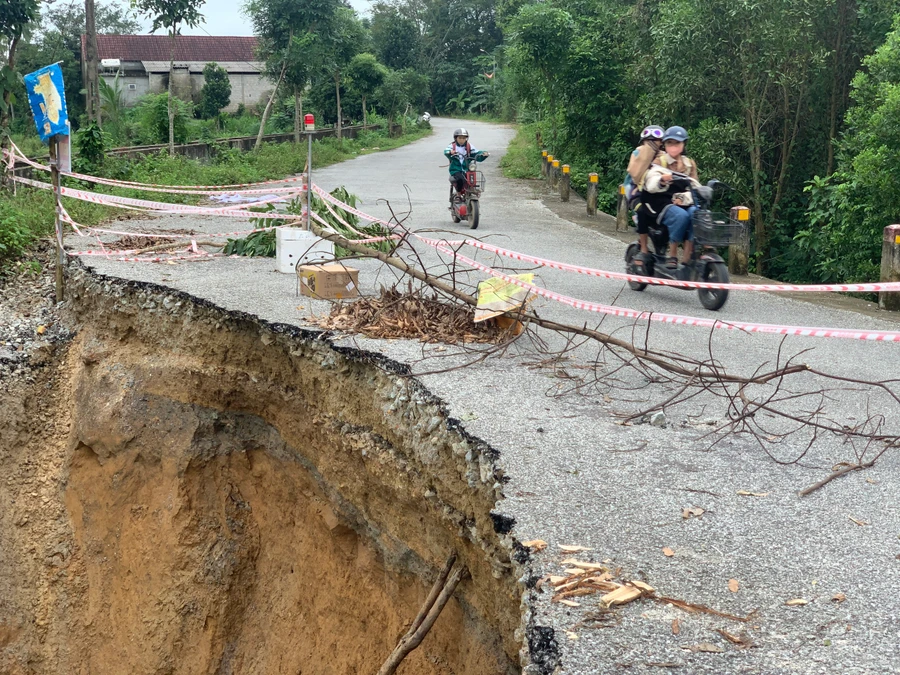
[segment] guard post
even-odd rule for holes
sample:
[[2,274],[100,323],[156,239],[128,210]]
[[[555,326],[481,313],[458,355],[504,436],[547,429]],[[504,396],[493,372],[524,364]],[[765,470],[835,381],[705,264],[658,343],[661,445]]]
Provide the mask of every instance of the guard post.
[[599,178],[597,173],[590,173],[587,188],[586,201],[587,215],[596,215],[597,211],[598,189],[598,182]]
[[559,191],[561,201],[568,202],[570,197],[570,165],[563,165],[561,169],[562,172],[560,180]]
[[559,184],[560,164],[560,160],[554,159],[552,163],[551,176],[551,187],[555,189]]
[[547,159],[547,170],[545,175],[548,185],[548,186],[552,186],[552,164],[554,159],[552,154],[548,154]]
[[[880,280],[884,282],[900,282],[900,223],[888,226],[884,228]],[[900,292],[879,292],[879,308],[890,311],[900,311]]]
[[55,208],[56,265],[55,273],[56,302],[62,302],[65,298],[65,283],[64,270],[66,263],[66,255],[63,242],[62,205],[60,195],[60,171],[71,172],[70,125],[67,110],[63,77],[59,62],[39,69],[24,76],[24,82],[34,120],[41,140],[49,145],[51,179]]
[[541,166],[541,174],[544,178],[547,176],[548,166],[548,151],[544,150],[543,149],[542,153]]
[[311,178],[312,158],[312,144],[315,128],[314,119],[314,115],[308,113],[304,115],[304,129],[308,139],[307,170],[306,181],[307,179],[306,230],[310,232],[312,206],[311,197],[311,190],[312,182]]
[[618,189],[617,202],[616,227],[616,232],[628,232],[628,205],[625,196],[625,190],[624,185],[619,185]]
[[729,272],[736,275],[747,275],[750,252],[750,234],[749,227],[750,209],[744,206],[736,206],[731,208],[730,213],[730,217],[733,222],[737,222],[743,225],[738,242],[729,246],[728,262]]

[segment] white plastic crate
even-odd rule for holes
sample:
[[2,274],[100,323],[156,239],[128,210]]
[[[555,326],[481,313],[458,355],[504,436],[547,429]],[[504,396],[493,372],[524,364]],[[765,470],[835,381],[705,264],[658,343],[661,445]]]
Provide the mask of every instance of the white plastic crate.
[[300,228],[290,227],[278,227],[276,231],[276,268],[278,272],[294,274],[298,262],[302,265],[322,263],[332,261],[334,257],[334,247],[331,242],[321,239],[311,232]]

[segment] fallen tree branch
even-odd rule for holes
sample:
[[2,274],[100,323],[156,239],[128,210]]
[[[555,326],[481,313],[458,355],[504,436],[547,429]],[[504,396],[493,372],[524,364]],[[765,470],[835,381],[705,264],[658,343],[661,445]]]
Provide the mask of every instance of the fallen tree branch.
[[806,496],[818,489],[826,485],[837,478],[854,471],[872,467],[875,463],[875,459],[868,462],[846,466],[834,472],[825,478],[799,492],[799,496]]
[[458,567],[448,579],[449,573],[456,561],[456,553],[452,553],[429,595],[410,628],[378,671],[378,675],[393,675],[405,657],[420,645],[438,618],[443,609],[452,596],[459,583],[469,575],[468,570],[465,566]]

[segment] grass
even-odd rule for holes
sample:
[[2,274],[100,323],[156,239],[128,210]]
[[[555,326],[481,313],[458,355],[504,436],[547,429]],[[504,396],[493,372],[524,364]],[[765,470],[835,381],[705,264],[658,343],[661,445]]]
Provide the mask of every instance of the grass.
[[[258,151],[244,152],[224,147],[212,161],[203,163],[180,156],[170,157],[163,153],[138,159],[108,158],[100,174],[111,178],[172,186],[185,185],[218,185],[255,182],[281,178],[302,172],[306,164],[307,145],[305,141],[298,146],[291,143],[263,144]],[[48,191],[20,187],[15,195],[0,193],[0,271],[7,270],[17,261],[27,256],[29,248],[40,238],[52,234],[54,227],[53,195]],[[430,127],[410,127],[404,136],[389,139],[386,132],[363,132],[355,139],[345,139],[341,142],[334,138],[322,139],[313,143],[313,170],[364,154],[396,148],[429,135]],[[89,226],[98,224],[122,214],[122,210],[63,197],[63,204],[76,222]],[[164,193],[150,193],[127,189],[112,189],[97,185],[98,192],[175,203],[197,202],[196,196]],[[66,179],[65,184],[83,189],[88,186],[83,182]]]
[[518,126],[516,135],[510,143],[505,154],[499,162],[504,175],[509,178],[523,179],[540,178],[541,174],[541,151],[536,144],[535,137],[536,125],[528,124]]

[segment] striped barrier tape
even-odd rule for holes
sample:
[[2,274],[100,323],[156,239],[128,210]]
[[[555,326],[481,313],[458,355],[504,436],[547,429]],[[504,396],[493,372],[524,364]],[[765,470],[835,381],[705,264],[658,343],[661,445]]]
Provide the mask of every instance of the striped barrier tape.
[[[305,176],[291,177],[282,179],[263,181],[252,183],[234,184],[217,186],[199,185],[181,185],[173,187],[185,189],[197,194],[216,194],[224,190],[234,191],[236,189],[261,187],[261,186],[294,182],[305,182]],[[61,172],[61,175],[87,181],[134,189],[151,188],[162,188],[162,191],[170,191],[171,186],[157,184],[102,178],[75,172]],[[10,170],[17,159],[30,166],[42,171],[49,172],[50,166],[40,164],[28,158],[15,144],[11,142],[13,153],[4,149],[3,154],[9,156]],[[246,192],[244,189],[239,192]],[[273,190],[263,190],[269,192]]]
[[[229,207],[211,208],[151,201],[90,192],[67,187],[61,187],[60,192],[64,196],[98,204],[120,208],[131,208],[161,214],[187,214],[269,219],[290,219],[291,215],[273,212],[250,212],[247,208],[282,200],[286,196],[244,204],[234,205]],[[52,186],[45,182],[14,176],[13,181],[41,189],[52,190]],[[299,189],[296,194],[303,193]]]
[[312,189],[316,194],[325,200],[330,202],[338,206],[342,209],[359,217],[367,221],[383,225],[392,230],[398,228],[399,225],[390,223],[365,213],[349,205],[342,202],[329,193],[313,183]]
[[449,243],[463,243],[476,248],[514,259],[546,267],[592,276],[657,285],[701,289],[721,289],[751,291],[804,292],[877,292],[900,291],[900,282],[859,283],[855,284],[812,284],[806,285],[784,284],[744,284],[678,281],[614,272],[568,264],[525,254],[495,246],[476,240],[466,239],[462,241]]
[[900,331],[876,331],[833,328],[803,327],[720,320],[661,313],[648,312],[606,305],[578,299],[539,287],[502,273],[456,252],[447,246],[449,242],[418,237],[423,242],[473,268],[525,289],[538,295],[579,309],[618,317],[680,325],[749,332],[808,337],[823,337],[891,342],[900,342]]

